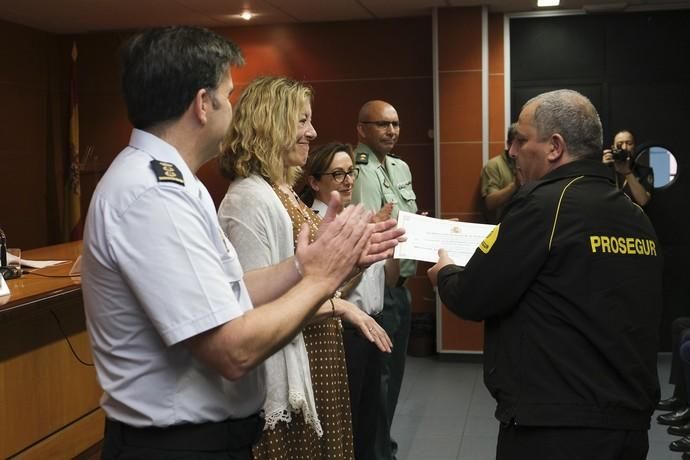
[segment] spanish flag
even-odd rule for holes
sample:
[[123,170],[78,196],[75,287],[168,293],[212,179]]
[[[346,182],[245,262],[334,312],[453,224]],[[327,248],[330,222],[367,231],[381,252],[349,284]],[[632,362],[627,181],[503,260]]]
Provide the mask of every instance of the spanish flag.
[[69,90],[70,104],[69,143],[69,164],[66,185],[65,225],[64,232],[65,240],[78,240],[82,238],[83,223],[81,217],[80,161],[79,144],[79,117],[77,91],[77,76],[76,67],[78,53],[76,43],[74,41],[71,54],[72,61],[71,68],[70,91]]

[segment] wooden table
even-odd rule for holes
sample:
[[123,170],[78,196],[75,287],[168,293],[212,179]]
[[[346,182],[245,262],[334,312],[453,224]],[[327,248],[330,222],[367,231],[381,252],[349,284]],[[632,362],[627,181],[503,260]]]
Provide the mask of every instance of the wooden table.
[[0,458],[43,459],[70,459],[97,443],[102,437],[104,415],[98,404],[101,392],[92,363],[89,340],[86,332],[81,292],[80,277],[69,277],[70,268],[81,252],[81,241],[27,251],[22,254],[25,259],[69,260],[67,263],[38,270],[33,273],[23,274],[23,278],[7,281],[12,295],[0,298]]

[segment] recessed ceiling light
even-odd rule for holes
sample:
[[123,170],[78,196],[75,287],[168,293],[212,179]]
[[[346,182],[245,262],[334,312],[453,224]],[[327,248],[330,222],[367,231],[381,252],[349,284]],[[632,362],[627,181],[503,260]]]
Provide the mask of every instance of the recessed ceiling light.
[[239,16],[243,19],[248,21],[249,20],[253,17],[252,13],[249,11],[245,11]]
[[560,0],[537,0],[537,6],[540,7],[545,7],[558,6],[560,2]]

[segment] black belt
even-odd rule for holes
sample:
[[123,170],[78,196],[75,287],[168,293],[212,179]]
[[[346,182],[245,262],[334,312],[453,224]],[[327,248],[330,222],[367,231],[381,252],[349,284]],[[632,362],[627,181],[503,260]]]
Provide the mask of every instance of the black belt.
[[189,423],[164,427],[135,427],[110,419],[106,419],[105,436],[117,439],[122,445],[167,450],[215,451],[248,449],[259,439],[263,426],[263,420],[257,414],[241,419],[230,419],[220,422],[211,422],[196,424]]
[[407,279],[407,277],[404,277],[400,276],[397,281],[396,283],[396,287],[402,287],[405,283]]

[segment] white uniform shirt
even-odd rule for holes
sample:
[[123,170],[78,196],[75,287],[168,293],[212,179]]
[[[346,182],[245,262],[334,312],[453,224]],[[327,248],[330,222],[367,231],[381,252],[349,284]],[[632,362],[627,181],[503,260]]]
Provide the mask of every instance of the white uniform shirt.
[[[194,358],[181,341],[237,318],[252,307],[235,250],[219,228],[212,200],[205,187],[189,169],[175,148],[152,134],[134,129],[128,146],[117,156],[94,192],[86,222],[83,250],[82,285],[88,329],[99,381],[104,391],[101,404],[108,417],[135,426],[167,426],[186,422],[197,423],[244,417],[259,411],[265,396],[264,369],[260,366],[238,381],[230,382]],[[184,181],[160,181],[151,164],[153,159],[173,164]]]
[[[385,264],[385,260],[374,263],[364,270],[360,281],[346,298],[350,302],[356,305],[363,311],[371,316],[377,315],[383,308],[383,301],[385,282],[385,274],[384,270]],[[312,208],[321,219],[326,214],[328,206],[320,200],[315,199]]]

